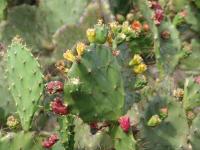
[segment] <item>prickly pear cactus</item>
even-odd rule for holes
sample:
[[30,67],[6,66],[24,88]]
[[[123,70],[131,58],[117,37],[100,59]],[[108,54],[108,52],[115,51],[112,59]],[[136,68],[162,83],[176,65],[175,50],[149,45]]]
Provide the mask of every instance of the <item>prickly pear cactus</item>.
[[[141,149],[146,149],[150,150],[155,149],[155,150],[166,149],[182,149],[185,147],[187,139],[188,132],[188,128],[187,119],[183,109],[180,103],[173,101],[173,97],[156,96],[158,97],[152,98],[146,106],[144,114],[141,117],[141,121],[140,119],[141,124],[139,124],[139,139],[141,139]],[[167,115],[165,119],[161,120],[160,112],[161,108],[166,108],[166,113]],[[160,117],[161,122],[157,119],[149,121],[152,117],[152,116],[156,116],[154,115],[160,116],[159,119]]]
[[[90,130],[91,130],[90,126],[84,123],[80,118],[76,118],[75,121],[75,129],[74,127],[75,134],[75,138],[74,136],[75,142],[74,149],[77,150],[97,150],[106,149],[104,150],[111,149],[113,147],[113,143],[111,138],[106,131],[106,130],[99,131],[95,134],[92,134]],[[84,139],[83,137],[84,134]]]
[[[84,11],[84,10],[87,5],[89,0],[81,1],[83,0],[75,0],[77,1],[71,0],[62,0],[56,1],[42,0],[39,5],[40,13],[42,15],[44,15],[44,17],[47,23],[50,33],[54,33],[59,27],[65,24],[73,24],[78,22],[80,18],[80,17]],[[50,16],[48,15],[51,14]]]
[[66,149],[73,150],[74,148],[74,142],[75,144],[74,137],[74,118],[75,120],[74,116],[70,115],[66,116],[64,116],[60,118],[59,117],[60,132],[61,142],[64,146]]
[[199,52],[200,47],[199,40],[195,39],[192,39],[191,42],[191,44],[188,44],[189,49],[190,48],[191,45],[191,51],[189,50],[189,54],[190,53],[188,57],[186,57],[180,61],[179,68],[183,70],[188,74],[193,75],[198,75],[200,72],[200,68],[199,66],[198,59],[200,55],[200,50]]
[[6,78],[5,72],[6,68],[6,65],[5,58],[0,58],[0,70],[1,74],[0,79],[0,110],[1,114],[0,119],[1,125],[5,125],[6,119],[8,116],[16,111],[16,109],[13,97],[11,95],[8,89],[8,84]]
[[[111,120],[113,121],[117,119],[122,115],[123,111],[124,101],[124,97],[123,82],[121,77],[120,68],[117,62],[116,58],[113,57],[110,49],[102,45],[94,45],[88,47],[79,62],[74,61],[68,73],[68,80],[65,85],[65,100],[71,108],[72,113],[79,115],[85,121],[98,121]],[[84,104],[87,103],[87,106]]]
[[115,149],[118,150],[126,149],[127,150],[135,150],[136,148],[136,142],[134,138],[133,137],[131,132],[129,133],[124,133],[124,131],[119,127],[113,127],[115,128],[111,128],[112,135],[111,133],[111,135],[113,139]]
[[10,44],[13,38],[17,35],[21,36],[25,41],[29,47],[33,48],[33,51],[36,52],[43,48],[44,48],[45,43],[51,44],[50,34],[47,32],[45,28],[44,29],[45,24],[41,15],[37,14],[38,12],[37,7],[35,6],[25,5],[21,5],[15,7],[7,12],[7,20],[5,24],[3,25],[2,30],[1,37],[0,41],[1,41],[7,45],[11,45]]
[[17,37],[13,39],[12,43],[9,47],[8,49],[7,62],[7,72],[8,78],[9,88],[14,99],[16,104],[18,114],[19,114],[21,121],[22,126],[24,130],[28,130],[30,127],[33,115],[37,111],[38,105],[39,100],[43,93],[43,76],[40,70],[40,67],[38,63],[33,57],[29,50],[26,46],[21,43],[21,39]]
[[42,146],[40,145],[41,139],[42,138],[38,138],[36,133],[32,132],[26,132],[22,131],[17,133],[12,133],[12,132],[7,134],[7,135],[1,137],[0,140],[0,149],[15,150],[29,150],[27,149],[34,150],[43,150]]
[[[141,12],[148,21],[150,25],[152,31],[154,35],[154,46],[155,54],[157,61],[158,68],[161,74],[171,74],[174,70],[176,66],[177,66],[180,59],[184,56],[184,52],[181,49],[181,43],[179,35],[179,33],[175,27],[168,18],[164,18],[158,26],[157,24],[156,26],[154,18],[153,20],[152,17],[154,15],[154,11],[151,9],[149,5],[150,1],[146,0],[142,0],[141,2],[140,0],[136,2],[138,5]],[[160,36],[164,33],[168,33],[169,36]]]
[[199,146],[200,147],[199,143],[200,145],[200,132],[199,128],[200,124],[200,116],[199,115],[197,116],[196,117],[193,121],[190,129],[190,140],[193,150],[198,150]]
[[[95,24],[99,18],[101,18],[103,12],[103,14],[107,19],[109,21],[112,15],[111,14],[106,7],[105,4],[102,7],[102,13],[101,12],[99,8],[98,2],[91,2],[87,7],[85,11],[78,24],[66,24],[61,27],[57,30],[53,36],[53,41],[56,46],[56,49],[53,55],[56,59],[58,56],[58,58],[62,57],[63,54],[66,48],[70,48],[78,41],[84,41],[85,38],[86,40],[86,33],[85,35],[86,30]],[[65,42],[68,41],[67,43]]]
[[185,80],[184,91],[183,105],[186,110],[189,110],[200,106],[200,93],[199,95],[200,89],[200,85],[196,82],[194,77],[189,77],[191,78],[188,78]]

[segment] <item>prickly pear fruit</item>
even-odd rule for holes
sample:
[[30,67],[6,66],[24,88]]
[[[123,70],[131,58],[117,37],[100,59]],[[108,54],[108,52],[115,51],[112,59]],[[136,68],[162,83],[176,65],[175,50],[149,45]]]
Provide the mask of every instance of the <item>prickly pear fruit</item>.
[[118,121],[120,125],[120,126],[124,132],[128,132],[130,127],[130,120],[129,116],[124,115],[126,116],[121,116]]
[[63,102],[62,102],[60,97],[56,97],[52,103],[51,101],[51,108],[54,113],[61,115],[67,115],[69,112],[68,107],[63,104]]
[[159,125],[161,122],[161,120],[159,116],[157,115],[153,115],[149,120],[147,124],[149,126],[153,127]]
[[62,93],[63,92],[63,88],[64,86],[62,82],[60,81],[52,81],[46,84],[46,89],[47,93],[52,94],[58,93]]
[[42,142],[42,146],[45,148],[51,148],[59,139],[57,135],[56,134],[52,134],[51,136]]
[[106,42],[108,34],[108,27],[101,22],[100,22],[96,25],[95,26],[95,42],[97,42],[99,44],[104,44]]

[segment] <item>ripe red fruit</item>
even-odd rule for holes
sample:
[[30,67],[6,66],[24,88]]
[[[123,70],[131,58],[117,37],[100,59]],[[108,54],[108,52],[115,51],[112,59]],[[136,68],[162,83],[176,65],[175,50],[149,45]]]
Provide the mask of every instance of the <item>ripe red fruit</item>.
[[68,107],[63,104],[63,102],[62,102],[60,97],[56,97],[52,103],[51,101],[51,108],[54,113],[61,115],[67,115],[69,112]]
[[52,81],[46,84],[46,89],[49,94],[62,93],[63,91],[64,84],[60,81]]
[[120,125],[120,126],[123,130],[124,132],[128,132],[130,127],[130,120],[129,116],[128,116],[124,115],[126,116],[121,116],[118,121]]
[[156,9],[153,17],[154,21],[154,22],[156,25],[160,25],[162,21],[164,18],[164,14],[162,9]]
[[51,148],[59,139],[57,135],[56,134],[52,134],[51,136],[42,142],[42,146],[45,148]]
[[151,9],[152,8],[154,11],[154,17],[153,15],[154,22],[156,25],[160,25],[162,21],[164,18],[164,12],[161,6],[158,2],[154,1],[150,1],[149,4]]

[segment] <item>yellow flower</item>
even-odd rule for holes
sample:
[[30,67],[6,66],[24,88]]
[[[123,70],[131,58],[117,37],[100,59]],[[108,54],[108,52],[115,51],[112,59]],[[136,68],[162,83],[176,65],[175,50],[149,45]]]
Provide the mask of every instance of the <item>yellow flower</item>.
[[76,50],[78,54],[78,56],[81,56],[83,54],[86,47],[86,45],[84,43],[80,42],[78,42],[76,46]]
[[142,63],[134,67],[134,69],[133,69],[135,73],[140,74],[146,71],[147,67],[146,64]]
[[96,35],[95,30],[96,29],[90,28],[89,29],[88,28],[86,32],[88,40],[90,43],[91,43],[95,41],[95,33]]
[[67,60],[72,62],[75,61],[76,58],[73,54],[71,50],[67,50],[63,55],[63,57]]
[[135,65],[136,65],[140,64],[143,60],[141,56],[137,54],[135,55],[134,56],[130,62],[129,63],[130,66]]

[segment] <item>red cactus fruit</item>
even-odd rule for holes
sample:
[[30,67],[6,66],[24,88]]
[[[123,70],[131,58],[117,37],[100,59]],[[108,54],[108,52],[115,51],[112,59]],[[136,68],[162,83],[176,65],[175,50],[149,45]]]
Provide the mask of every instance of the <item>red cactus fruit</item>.
[[48,83],[47,82],[46,87],[47,93],[52,94],[58,93],[62,93],[63,92],[63,88],[64,86],[62,82],[60,81],[52,81]]
[[51,101],[51,108],[54,113],[61,115],[67,115],[69,112],[68,107],[63,104],[63,102],[62,102],[60,97],[56,97],[52,103]]
[[129,116],[128,116],[124,115],[126,116],[121,116],[118,121],[120,125],[120,126],[123,130],[124,132],[128,132],[130,127],[130,120]]
[[59,139],[57,135],[56,134],[52,134],[49,138],[45,139],[42,143],[42,146],[45,148],[51,148]]
[[153,15],[154,22],[156,25],[160,25],[162,21],[164,18],[164,12],[160,4],[156,1],[149,1],[149,3],[150,9],[151,7],[154,11],[154,17]]
[[153,17],[154,21],[154,22],[156,25],[160,25],[162,21],[164,18],[164,13],[162,9],[156,9]]

